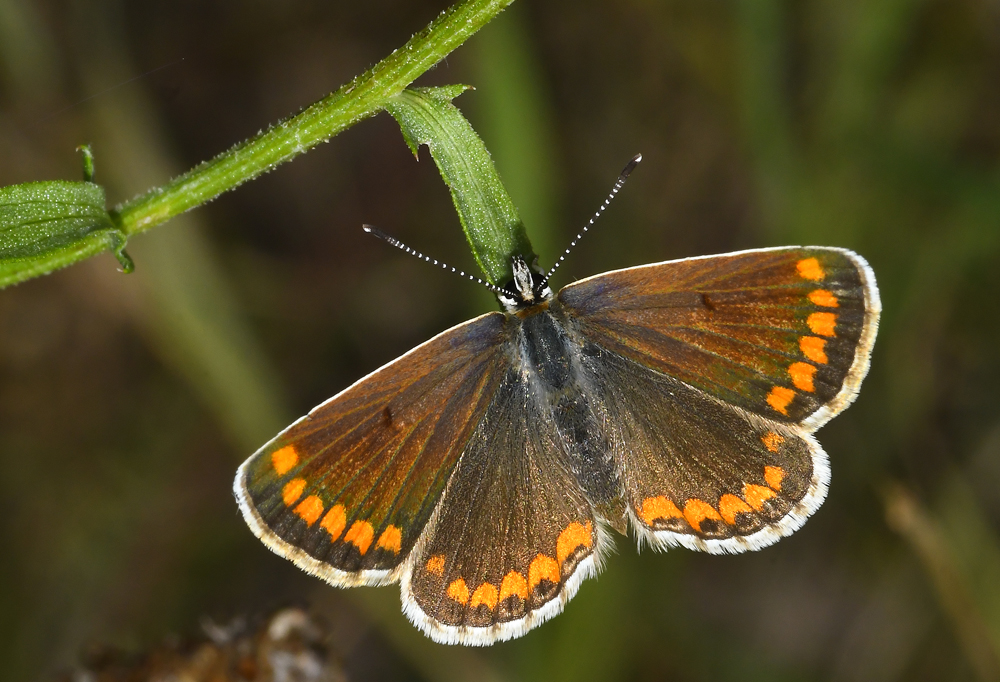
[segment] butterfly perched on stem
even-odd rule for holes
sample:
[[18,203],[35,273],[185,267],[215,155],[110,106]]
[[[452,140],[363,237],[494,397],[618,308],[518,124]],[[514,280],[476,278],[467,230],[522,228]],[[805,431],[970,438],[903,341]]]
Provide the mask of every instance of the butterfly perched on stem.
[[[604,273],[574,283],[553,294],[545,276],[517,256],[512,259],[513,281],[495,290],[503,308],[447,330],[348,387],[279,434],[240,466],[234,488],[246,522],[268,547],[335,586],[401,584],[403,610],[411,621],[437,642],[482,645],[517,637],[561,611],[585,578],[595,574],[612,545],[611,532],[628,533],[657,549],[679,546],[718,554],[760,549],[797,530],[825,499],[830,473],[826,455],[812,434],[852,402],[866,373],[881,309],[873,272],[860,256],[843,248],[781,247],[670,261]],[[612,197],[638,160],[638,156],[622,173]]]

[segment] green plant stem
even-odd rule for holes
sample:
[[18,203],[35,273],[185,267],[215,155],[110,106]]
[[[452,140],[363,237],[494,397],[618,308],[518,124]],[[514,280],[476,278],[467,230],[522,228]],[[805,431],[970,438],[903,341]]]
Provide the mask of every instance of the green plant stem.
[[327,140],[352,125],[378,112],[390,97],[400,92],[508,6],[514,0],[467,0],[449,8],[403,46],[373,67],[333,93],[294,116],[175,179],[168,184],[121,204],[111,211],[112,219],[125,234],[130,236],[148,229],[220,195]]

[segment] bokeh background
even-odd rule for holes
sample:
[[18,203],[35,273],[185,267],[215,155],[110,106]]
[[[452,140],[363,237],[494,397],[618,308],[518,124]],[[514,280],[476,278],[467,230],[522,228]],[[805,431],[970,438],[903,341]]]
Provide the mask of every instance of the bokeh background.
[[[229,489],[236,465],[287,423],[359,377],[432,335],[495,305],[488,293],[363,235],[360,224],[373,222],[416,248],[465,269],[475,268],[446,190],[426,152],[415,162],[387,114],[365,121],[303,157],[129,243],[137,272],[125,277],[108,255],[0,292],[0,673],[11,680],[44,680],[77,664],[80,651],[98,642],[138,652],[171,636],[292,604],[306,605],[327,625],[330,647],[352,680],[993,680],[1000,674],[1000,170],[1000,2],[984,0],[522,0],[417,83],[476,85],[457,101],[489,146],[545,265],[550,263],[602,200],[624,163],[638,151],[645,159],[604,219],[562,268],[557,285],[614,267],[750,247],[800,243],[846,246],[864,255],[876,271],[885,309],[869,375],[857,403],[818,434],[833,462],[829,500],[799,533],[760,553],[726,557],[636,551],[624,537],[601,578],[586,582],[564,614],[519,640],[483,650],[440,646],[423,637],[400,615],[396,587],[336,591],[268,552],[243,524]],[[157,185],[328,93],[399,46],[447,5],[443,0],[343,2],[200,0],[0,0],[0,184],[81,176],[77,144],[92,143],[100,181],[114,203]]]

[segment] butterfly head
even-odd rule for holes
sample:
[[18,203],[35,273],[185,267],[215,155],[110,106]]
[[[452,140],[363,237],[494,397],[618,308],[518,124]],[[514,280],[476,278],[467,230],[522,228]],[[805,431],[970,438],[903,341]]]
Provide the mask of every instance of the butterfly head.
[[521,256],[515,255],[512,260],[513,279],[504,286],[497,296],[507,313],[516,313],[547,302],[552,298],[553,294],[544,274],[534,272]]

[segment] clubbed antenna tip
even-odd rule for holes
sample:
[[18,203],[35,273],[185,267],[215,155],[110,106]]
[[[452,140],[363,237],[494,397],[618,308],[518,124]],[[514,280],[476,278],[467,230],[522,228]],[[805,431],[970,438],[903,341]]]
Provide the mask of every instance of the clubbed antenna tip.
[[554,273],[563,262],[572,249],[575,247],[582,237],[603,213],[620,190],[631,173],[642,160],[642,154],[636,154],[626,165],[620,174],[607,198],[587,224],[575,238],[553,266],[545,275],[542,284],[544,285],[548,283]]

